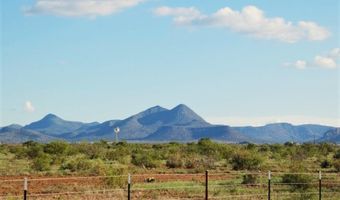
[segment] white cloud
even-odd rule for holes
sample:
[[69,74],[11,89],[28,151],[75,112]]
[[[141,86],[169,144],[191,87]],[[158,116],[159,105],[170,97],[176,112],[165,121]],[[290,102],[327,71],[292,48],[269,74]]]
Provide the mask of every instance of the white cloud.
[[167,15],[176,16],[182,16],[193,17],[197,17],[201,15],[200,10],[199,12],[196,8],[192,7],[186,8],[188,7],[180,7],[174,8],[168,7],[164,6],[166,7],[160,7],[154,10],[154,12],[156,15],[163,16],[169,16]]
[[201,17],[202,13],[201,15],[200,11],[193,7],[188,7],[190,8],[184,7],[171,8],[169,7],[160,7],[154,10],[154,14],[158,15],[159,16],[173,16],[175,17],[174,20],[176,24],[182,24],[180,25],[189,24],[194,20]]
[[103,16],[110,15],[127,8],[132,7],[137,5],[146,0],[36,0],[35,4],[24,9],[24,12],[29,15],[41,14],[62,16],[75,17],[79,17],[84,16],[93,18],[97,16]]
[[337,67],[336,61],[333,58],[320,56],[315,56],[315,57],[314,61],[316,65],[323,68],[327,68],[332,69]]
[[340,58],[340,48],[335,48],[331,50],[329,54],[329,56],[335,59]]
[[246,6],[240,11],[235,11],[228,7],[223,8],[210,15],[203,15],[200,11],[193,7],[187,8],[180,7],[182,8],[161,7],[154,10],[154,15],[165,16],[173,16],[173,20],[176,24],[180,25],[203,26],[228,28],[233,31],[243,33],[257,38],[266,39],[275,39],[284,42],[293,43],[303,39],[310,40],[323,40],[329,37],[330,33],[326,28],[320,26],[314,22],[300,21],[295,24],[280,17],[269,18],[265,16],[264,12],[255,6]]
[[335,48],[331,50],[326,54],[324,55],[317,55],[315,56],[313,61],[298,60],[292,63],[285,63],[284,66],[292,66],[298,69],[312,68],[316,68],[335,69],[337,68],[339,64],[338,63],[340,56],[340,48]]
[[35,107],[33,105],[31,101],[26,101],[24,105],[24,108],[26,112],[34,112],[35,111]]
[[321,27],[315,23],[313,22],[300,21],[298,24],[301,29],[302,29],[307,33],[306,36],[307,36],[309,40],[322,40],[326,39],[329,35],[329,33],[325,28]]
[[294,66],[298,69],[305,69],[307,64],[307,62],[302,60],[297,60],[294,64],[293,62],[293,66]]

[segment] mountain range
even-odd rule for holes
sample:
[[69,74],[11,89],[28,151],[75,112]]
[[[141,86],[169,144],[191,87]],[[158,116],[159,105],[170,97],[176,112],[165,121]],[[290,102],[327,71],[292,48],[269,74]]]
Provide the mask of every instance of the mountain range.
[[24,126],[14,124],[0,128],[0,142],[5,143],[21,143],[30,140],[42,142],[48,142],[54,140],[64,140],[72,142],[84,141],[113,140],[114,138],[113,128],[120,127],[119,139],[135,142],[155,142],[176,141],[183,142],[196,141],[202,138],[209,138],[223,142],[236,143],[242,142],[265,143],[283,143],[289,141],[300,142],[298,143],[315,141],[320,142],[329,142],[340,143],[340,129],[335,127],[311,124],[301,125],[296,126],[288,123],[278,123],[255,127],[250,126],[240,127],[233,127],[225,125],[215,125],[207,122],[187,106],[183,104],[181,104],[171,109],[167,109],[159,106],[152,107],[144,111],[122,120],[111,120],[100,123],[96,122],[90,123],[86,123],[74,121],[67,121],[53,114],[48,114],[40,120]]

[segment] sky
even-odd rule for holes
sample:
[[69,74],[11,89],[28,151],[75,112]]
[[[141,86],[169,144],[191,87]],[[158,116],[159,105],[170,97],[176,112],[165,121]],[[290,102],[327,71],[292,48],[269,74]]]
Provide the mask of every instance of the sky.
[[211,0],[207,1],[185,0],[6,0],[0,2],[1,10],[1,60],[0,127],[14,123],[24,125],[37,120],[49,113],[53,113],[65,119],[88,122],[97,121],[101,122],[113,119],[123,119],[155,105],[170,108],[182,103],[187,105],[209,122],[236,126],[247,125],[259,125],[278,122],[287,122],[295,124],[313,123],[340,126],[339,81],[340,50],[339,37],[340,4],[338,0],[319,0],[307,1],[285,0],[276,1],[266,0]]

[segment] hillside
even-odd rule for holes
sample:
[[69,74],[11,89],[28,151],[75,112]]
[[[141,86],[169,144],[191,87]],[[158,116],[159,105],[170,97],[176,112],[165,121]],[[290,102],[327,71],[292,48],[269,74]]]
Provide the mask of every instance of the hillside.
[[[186,128],[197,127],[201,127],[212,126],[203,119],[188,107],[185,105],[181,104],[170,110],[163,108],[159,106],[152,107],[148,109],[130,117],[123,120],[114,120],[108,121],[98,125],[89,127],[86,129],[79,129],[74,131],[70,133],[71,137],[68,139],[75,140],[87,140],[110,139],[114,139],[113,128],[119,126],[121,131],[119,134],[119,139],[142,139],[147,138],[151,135],[161,130],[165,127],[182,127],[176,134],[184,133]],[[175,139],[177,137],[171,136]]]
[[23,143],[23,142],[31,140],[41,142],[46,142],[59,139],[59,138],[54,137],[46,135],[42,133],[36,131],[24,129],[23,127],[19,125],[14,124],[1,128],[0,131],[0,142],[3,143]]
[[340,144],[340,128],[334,128],[336,129],[332,129],[324,133],[322,137],[317,141],[321,142],[328,142]]
[[333,128],[329,126],[315,125],[297,125],[295,126],[291,124],[287,123],[276,123],[274,124],[269,124],[264,126],[254,127],[249,126],[245,127],[234,127],[233,129],[240,132],[246,136],[254,139],[259,142],[263,141],[273,143],[282,143],[288,141],[300,142],[311,141],[316,138],[320,138],[324,133]]
[[62,119],[59,117],[53,114],[49,114],[40,120],[25,126],[24,128],[40,132],[50,136],[57,136],[67,132],[73,131],[77,129],[78,129],[84,125],[84,123],[80,122],[67,121]]

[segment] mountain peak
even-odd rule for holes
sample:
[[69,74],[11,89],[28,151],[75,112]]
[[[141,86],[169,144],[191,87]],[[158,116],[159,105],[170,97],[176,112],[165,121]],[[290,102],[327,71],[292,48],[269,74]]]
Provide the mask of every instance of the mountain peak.
[[157,112],[166,110],[168,110],[158,105],[157,105],[152,107],[146,110],[149,111],[153,111]]
[[84,124],[80,122],[67,121],[55,115],[50,113],[51,114],[48,114],[40,120],[25,126],[24,128],[29,129],[43,133],[48,134],[46,135],[54,136],[68,132],[73,131],[79,128]]
[[12,124],[10,125],[9,125],[5,127],[0,128],[1,133],[3,131],[9,131],[18,130],[22,128],[24,128],[20,125],[16,124]]
[[50,113],[48,114],[44,117],[43,118],[42,120],[50,120],[57,119],[61,119],[61,118],[54,114]]
[[17,129],[23,128],[24,127],[18,124],[12,124],[6,127]]
[[172,112],[179,113],[183,115],[183,114],[186,115],[198,116],[193,110],[184,104],[180,104],[178,105],[172,109],[171,110]]
[[277,126],[284,127],[292,127],[293,125],[289,123],[284,122],[281,122],[277,123],[271,123],[264,125],[267,126],[274,126],[272,127],[276,126],[277,128]]
[[174,110],[183,109],[187,109],[191,110],[187,105],[183,104],[180,104],[173,108]]
[[184,104],[180,104],[170,110],[170,115],[169,117],[174,124],[182,124],[197,123],[201,125],[209,125],[209,123],[208,123],[191,109],[187,106]]
[[167,109],[157,105],[157,106],[152,107],[145,110],[141,112],[134,116],[138,118],[147,116],[148,115],[154,114],[159,112],[166,111],[167,111]]

